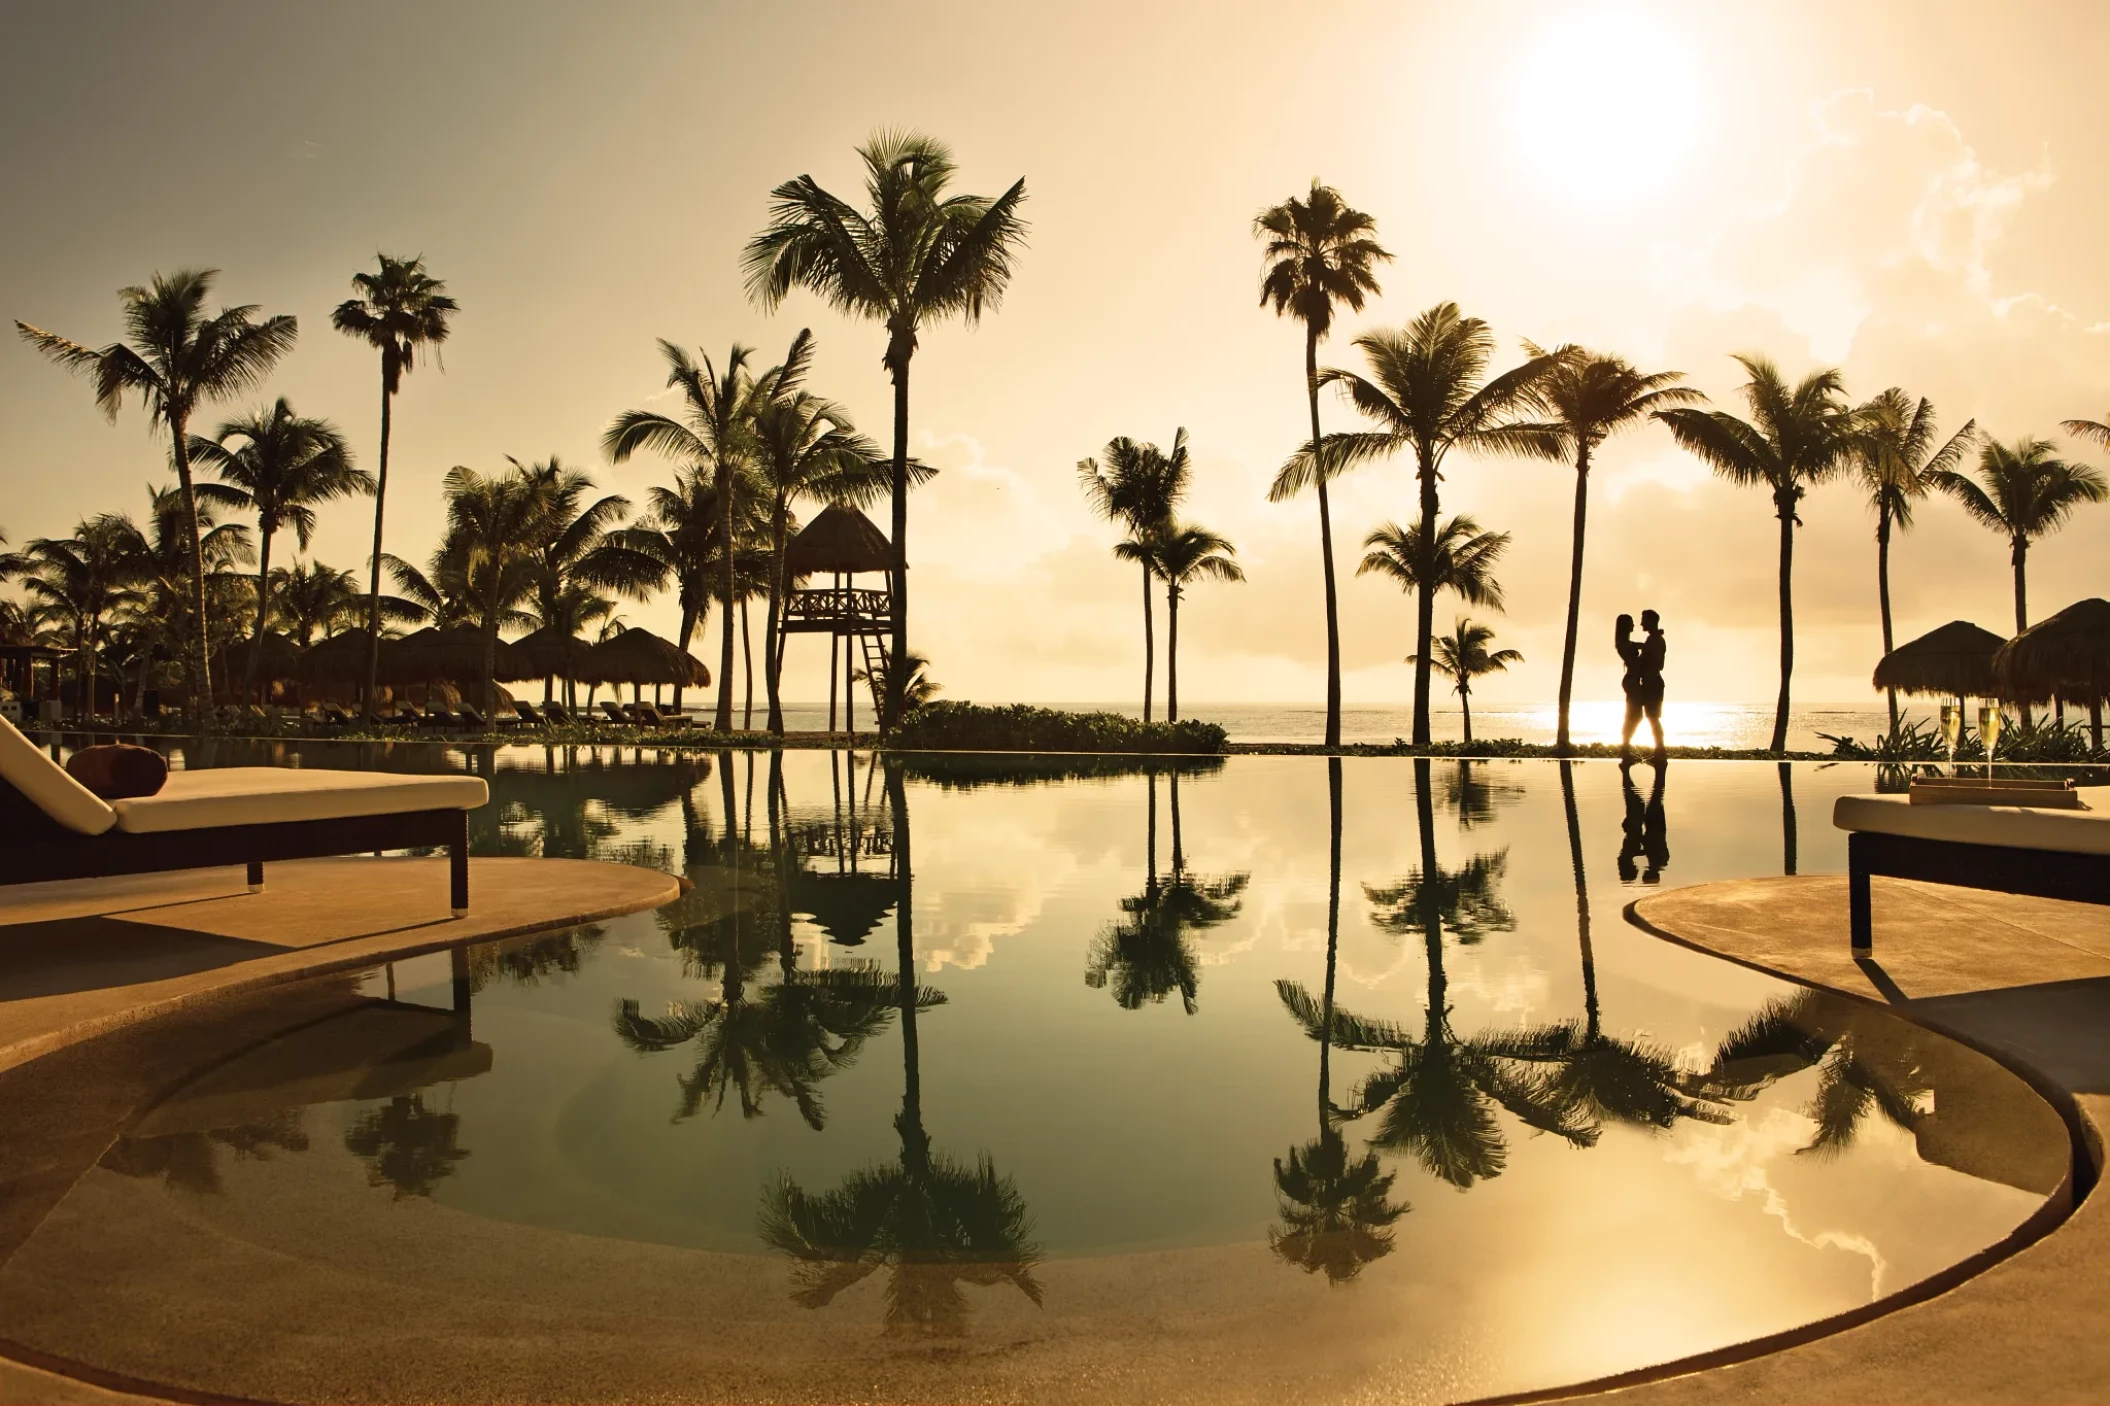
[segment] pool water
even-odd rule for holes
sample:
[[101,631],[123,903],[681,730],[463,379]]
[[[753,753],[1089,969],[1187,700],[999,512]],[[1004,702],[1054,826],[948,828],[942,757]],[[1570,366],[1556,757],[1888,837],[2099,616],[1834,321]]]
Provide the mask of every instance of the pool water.
[[[492,782],[480,851],[624,859],[687,874],[694,889],[660,911],[340,976],[128,1039],[164,1077],[75,1183],[0,1250],[0,1339],[143,1379],[262,1398],[1454,1399],[1536,1390],[1654,1365],[1865,1307],[2004,1240],[2060,1189],[2071,1147],[2054,1111],[1992,1060],[1884,1014],[1659,941],[1621,916],[1652,885],[1844,867],[1831,798],[1874,786],[1868,768],[1698,762],[1648,766],[1250,757],[1143,774],[1108,762],[924,761],[893,772],[867,755],[301,746],[303,764],[473,768]],[[82,1097],[85,1076],[44,1060],[4,1077],[39,1107]],[[257,761],[229,747],[188,765]]]

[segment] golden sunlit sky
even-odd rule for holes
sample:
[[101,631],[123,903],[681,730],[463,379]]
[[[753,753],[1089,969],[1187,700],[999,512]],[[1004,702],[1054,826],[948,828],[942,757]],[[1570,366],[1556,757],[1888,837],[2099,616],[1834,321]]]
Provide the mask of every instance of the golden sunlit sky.
[[[0,312],[98,345],[118,333],[115,288],[179,266],[220,267],[224,298],[300,317],[303,339],[270,388],[344,428],[371,465],[380,394],[372,353],[328,329],[327,314],[377,250],[421,254],[464,306],[440,369],[419,370],[396,405],[390,548],[422,560],[438,533],[443,472],[558,454],[633,497],[670,470],[649,457],[610,467],[597,446],[610,417],[661,392],[658,338],[776,358],[802,325],[820,339],[814,383],[884,442],[891,412],[879,331],[798,294],[771,316],[746,302],[736,262],[776,183],[802,172],[854,197],[857,143],[884,126],[920,128],[954,146],[963,189],[992,195],[1023,175],[1031,240],[1004,305],[978,328],[930,327],[914,364],[913,450],[943,472],[912,501],[913,635],[951,695],[988,701],[1126,699],[1139,689],[1137,583],[1075,491],[1073,464],[1119,434],[1163,442],[1186,426],[1198,460],[1189,514],[1236,542],[1249,582],[1196,587],[1182,613],[1182,697],[1202,703],[1322,699],[1323,639],[1315,506],[1266,503],[1265,486],[1304,432],[1300,330],[1259,307],[1253,214],[1323,178],[1378,221],[1385,293],[1321,347],[1325,364],[1356,365],[1350,338],[1450,298],[1491,323],[1513,362],[1521,339],[1580,342],[1670,369],[1733,408],[1738,350],[1769,354],[1791,374],[1838,364],[1856,400],[1894,384],[1936,401],[1945,432],[1970,416],[2005,440],[2110,413],[2109,104],[2100,86],[2110,9],[2090,4],[1338,4],[1305,13],[1258,5],[396,4],[12,4],[0,9]],[[1672,696],[1770,703],[1775,681],[1775,527],[1766,495],[1716,482],[1653,427],[1613,442],[1596,471],[1579,695],[1616,695],[1610,616],[1652,605],[1667,618]],[[83,386],[10,337],[0,349],[0,526],[17,543],[111,508],[139,512],[165,452],[136,410],[106,426]],[[1499,636],[1528,662],[1476,690],[1476,703],[1548,701],[1558,673],[1572,474],[1552,464],[1452,459],[1443,501],[1513,535]],[[1850,486],[1813,493],[1798,544],[1799,701],[1865,699],[1878,647],[1871,516]],[[1335,494],[1347,702],[1397,705],[1410,695],[1411,611],[1393,586],[1351,574],[1364,531],[1414,512],[1410,464],[1361,468]],[[1900,637],[1964,616],[2005,633],[2013,613],[2005,544],[1938,502],[1893,555]],[[2031,554],[2032,616],[2102,592],[2109,504]],[[370,522],[359,504],[327,508],[315,551],[331,565],[360,566]],[[788,697],[823,694],[819,644],[791,651]],[[664,600],[623,614],[672,633]],[[1351,410],[1329,399],[1326,427],[1351,428]]]

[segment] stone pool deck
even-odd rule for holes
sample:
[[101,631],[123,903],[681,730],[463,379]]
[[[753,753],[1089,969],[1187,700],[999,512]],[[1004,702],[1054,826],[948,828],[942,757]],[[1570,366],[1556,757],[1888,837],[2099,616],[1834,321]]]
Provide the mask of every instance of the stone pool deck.
[[[247,993],[267,1001],[272,985],[457,946],[579,924],[661,906],[678,895],[680,881],[660,871],[592,861],[486,858],[471,861],[471,910],[461,919],[448,915],[445,858],[340,858],[267,865],[264,892],[251,894],[239,868],[0,888],[0,1071],[102,1033]],[[168,1399],[126,1394],[49,1372],[0,1354],[0,1406],[17,1403],[120,1402]]]
[[[1887,1005],[2007,1059],[2067,1101],[2092,1162],[2101,1165],[2103,1129],[2110,1126],[2110,909],[1881,879],[1874,880],[1874,955],[1857,963],[1848,947],[1846,879],[1833,875],[1733,881],[1662,893],[1632,905],[1630,919],[1655,934],[1756,968]],[[1837,1333],[1748,1360],[1610,1391],[1603,1398],[1636,1405],[1763,1402],[2073,1402],[2110,1400],[2110,1214],[2099,1191],[2047,1236],[1947,1292]]]

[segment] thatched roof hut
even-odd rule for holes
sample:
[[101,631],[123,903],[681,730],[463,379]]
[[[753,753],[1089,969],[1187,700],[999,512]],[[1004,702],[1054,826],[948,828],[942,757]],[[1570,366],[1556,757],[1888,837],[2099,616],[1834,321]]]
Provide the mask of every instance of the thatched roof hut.
[[[314,684],[364,684],[370,637],[367,631],[354,628],[321,640],[302,653],[297,672],[300,682]],[[398,665],[401,641],[383,636],[380,650],[379,673],[383,681],[390,679]]]
[[[422,629],[400,641],[399,661],[393,676],[406,681],[427,682],[435,681],[466,682],[482,680],[486,643],[482,631],[472,626]],[[542,677],[510,643],[497,640],[493,676],[494,681],[522,680]]]
[[892,571],[896,554],[884,533],[862,513],[853,508],[831,505],[814,517],[785,548],[788,572],[795,577],[819,574],[848,574]]
[[558,677],[574,674],[593,645],[587,641],[554,627],[543,627],[511,643],[512,650],[541,678]]
[[1903,693],[1957,697],[1995,697],[2000,691],[1993,667],[1994,655],[2006,642],[1999,636],[1968,621],[1956,620],[1896,648],[1878,663],[1872,679],[1877,690],[1894,688]]
[[2055,696],[2069,702],[2086,703],[2110,699],[2110,601],[2092,597],[2069,606],[2003,644],[1992,663],[2005,697],[2028,704],[2047,701]]
[[237,683],[246,678],[252,649],[260,653],[258,676],[259,681],[294,681],[299,678],[303,652],[290,638],[276,631],[266,631],[259,646],[255,637],[250,636],[229,643],[216,657],[214,676],[216,682]]
[[590,648],[576,670],[576,678],[587,683],[693,686],[708,686],[712,677],[704,664],[672,643],[644,629],[631,628]]

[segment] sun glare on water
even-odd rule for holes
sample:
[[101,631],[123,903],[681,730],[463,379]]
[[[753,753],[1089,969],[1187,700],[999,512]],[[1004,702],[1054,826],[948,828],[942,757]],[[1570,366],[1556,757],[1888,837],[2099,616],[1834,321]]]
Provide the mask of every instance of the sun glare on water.
[[1638,196],[1659,187],[1673,174],[1692,144],[1700,106],[1692,53],[1672,35],[1645,17],[1620,11],[1576,9],[1540,26],[1518,69],[1513,110],[1514,133],[1520,153],[1541,184],[1582,202],[1603,205]]

